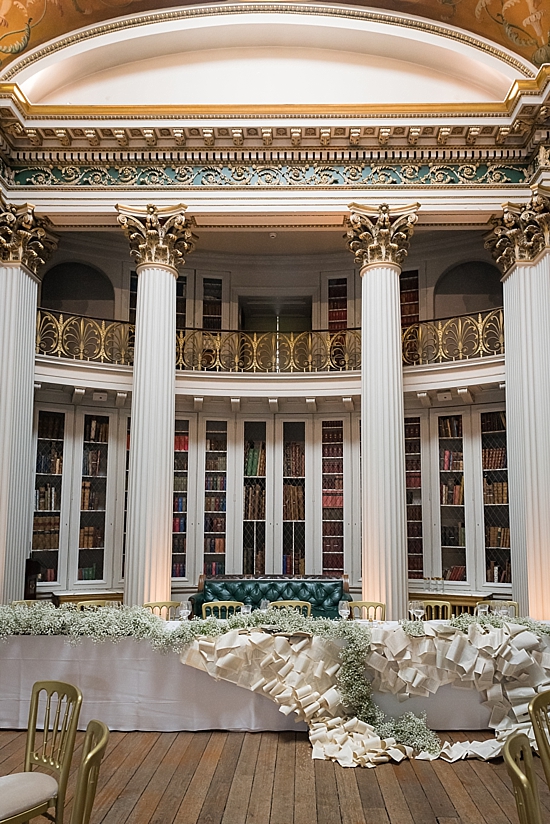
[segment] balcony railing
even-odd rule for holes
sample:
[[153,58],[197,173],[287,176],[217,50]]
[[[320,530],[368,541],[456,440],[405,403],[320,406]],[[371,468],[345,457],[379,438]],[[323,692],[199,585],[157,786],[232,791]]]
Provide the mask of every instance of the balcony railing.
[[[294,333],[226,331],[187,329],[176,332],[176,364],[178,370],[190,371],[251,373],[301,373],[358,371],[361,365],[361,330],[355,329]],[[403,365],[416,365],[466,360],[502,354],[504,350],[503,309],[498,309],[478,314],[413,324],[403,330]],[[64,314],[39,308],[37,318],[36,354],[79,360],[132,366],[133,360],[135,330],[132,324]]]

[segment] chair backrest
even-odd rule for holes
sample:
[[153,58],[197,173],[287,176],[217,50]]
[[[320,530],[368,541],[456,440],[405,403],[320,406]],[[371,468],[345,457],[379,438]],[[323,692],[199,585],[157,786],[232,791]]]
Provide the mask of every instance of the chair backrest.
[[218,618],[225,618],[235,614],[238,609],[243,606],[243,602],[237,601],[210,601],[212,602],[207,602],[202,605],[202,617],[205,618],[212,616]]
[[508,610],[513,609],[514,613],[513,617],[519,617],[520,612],[519,609],[519,604],[517,601],[507,600],[502,600],[499,599],[495,600],[485,600],[476,602],[476,607],[482,604],[488,604],[491,611],[494,611],[500,607],[507,608]]
[[176,611],[181,605],[179,601],[159,601],[157,602],[148,602],[143,604],[143,607],[149,609],[154,614],[159,616],[165,620],[169,620],[175,617]]
[[25,606],[30,607],[34,606],[37,602],[37,600],[15,600],[11,602],[10,606],[14,607],[17,606]]
[[542,818],[535,771],[533,765],[533,758],[529,741],[525,733],[515,733],[509,736],[504,745],[503,754],[507,770],[512,780],[519,820],[521,824],[542,824]]
[[448,620],[452,618],[452,606],[450,602],[443,600],[423,600],[425,611],[425,620]]
[[349,601],[350,611],[350,618],[364,618],[368,620],[378,620],[385,621],[386,611],[386,606],[383,602],[361,601]]
[[94,608],[104,607],[108,604],[117,602],[111,602],[104,599],[93,599],[89,600],[81,601],[76,604],[77,608],[83,611],[87,609]]
[[[64,801],[83,695],[79,688],[73,685],[56,681],[39,681],[33,685],[30,704],[24,768],[27,773],[37,766],[45,767],[54,772],[58,782],[58,791],[56,803],[56,824],[62,824]],[[37,732],[40,712],[40,728],[43,722],[43,731]]]
[[96,792],[100,765],[108,742],[109,730],[103,722],[91,719],[87,726],[81,761],[78,772],[76,789],[71,818],[71,824],[88,824]]
[[282,609],[285,608],[290,608],[299,610],[304,616],[311,617],[311,603],[307,601],[295,600],[282,600],[270,602],[270,608]]
[[550,788],[550,719],[549,715],[550,701],[550,690],[545,690],[534,697],[529,704],[529,713],[533,727],[539,753],[546,778],[547,783]]

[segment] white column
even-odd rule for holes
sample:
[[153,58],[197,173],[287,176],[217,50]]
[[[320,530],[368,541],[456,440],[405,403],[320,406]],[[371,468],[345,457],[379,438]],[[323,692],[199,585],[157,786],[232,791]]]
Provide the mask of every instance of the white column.
[[184,206],[162,210],[152,206],[143,211],[127,207],[117,206],[120,222],[130,242],[131,252],[137,259],[138,280],[130,446],[125,583],[125,603],[133,605],[150,601],[169,600],[171,595],[171,568],[173,463],[175,402],[176,291],[177,265],[183,264],[183,253],[192,249],[191,234],[185,226]]
[[506,272],[503,281],[505,330],[506,399],[512,583],[513,598],[520,603],[521,614],[537,619],[550,619],[550,352],[548,346],[550,323],[550,199],[536,195],[525,209],[507,204],[503,219],[494,220],[494,233],[486,243]]
[[38,268],[44,261],[47,246],[50,252],[56,246],[53,237],[49,236],[34,217],[31,206],[17,210],[2,203],[3,212],[0,216],[0,232],[7,243],[2,249],[3,260],[0,264],[0,417],[0,602],[4,603],[23,598],[25,561],[30,554],[32,530],[32,494],[34,486],[33,435],[34,365],[35,356]]
[[391,212],[385,204],[377,209],[351,204],[349,246],[361,268],[362,285],[361,404],[362,595],[364,600],[385,602],[388,619],[398,619],[406,616],[408,593],[403,385],[399,277],[416,219],[417,204]]

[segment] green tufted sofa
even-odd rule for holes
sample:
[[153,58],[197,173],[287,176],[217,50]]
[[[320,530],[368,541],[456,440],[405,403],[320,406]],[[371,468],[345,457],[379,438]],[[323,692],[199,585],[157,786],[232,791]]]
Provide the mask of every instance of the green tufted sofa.
[[343,600],[352,600],[349,590],[349,583],[347,574],[341,577],[305,576],[294,577],[273,575],[255,576],[240,576],[236,575],[210,576],[199,576],[198,591],[189,597],[193,605],[193,614],[201,617],[203,603],[219,600],[233,600],[252,605],[253,609],[259,607],[261,599],[266,599],[270,601],[285,600],[298,600],[309,601],[312,606],[312,616],[317,617],[338,618],[338,601]]

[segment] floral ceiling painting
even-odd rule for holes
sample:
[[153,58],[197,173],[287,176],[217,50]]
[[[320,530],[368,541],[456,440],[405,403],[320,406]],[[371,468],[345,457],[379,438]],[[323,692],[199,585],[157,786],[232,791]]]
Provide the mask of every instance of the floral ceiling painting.
[[[356,0],[354,4],[383,10],[402,12],[452,25],[488,39],[517,53],[537,66],[550,62],[550,0]],[[164,9],[182,8],[198,4],[193,1],[176,3],[171,0],[0,0],[0,72],[9,63],[22,54],[53,39],[92,24],[103,23],[118,17]]]

